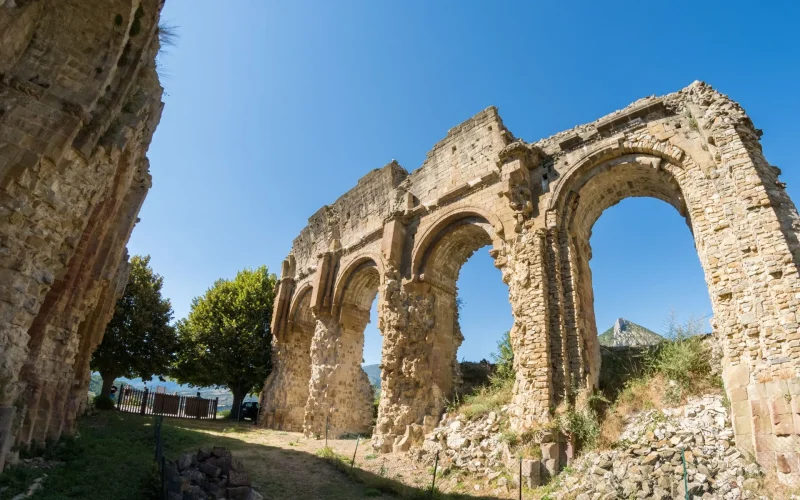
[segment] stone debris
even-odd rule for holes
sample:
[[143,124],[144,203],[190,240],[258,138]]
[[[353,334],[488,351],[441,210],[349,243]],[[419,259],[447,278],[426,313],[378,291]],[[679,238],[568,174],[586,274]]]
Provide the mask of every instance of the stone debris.
[[685,459],[689,494],[697,498],[722,499],[726,500],[767,498],[758,495],[760,468],[734,447],[734,435],[727,410],[720,395],[692,398],[683,406],[661,410],[648,410],[633,416],[625,428],[614,449],[592,452],[579,456],[560,477],[560,486],[552,498],[574,498],[578,500],[593,500],[622,498],[661,499],[685,498],[682,453]]
[[183,453],[176,462],[167,462],[165,475],[167,484],[168,500],[218,500],[222,499],[239,500],[263,500],[263,496],[253,489],[250,484],[249,478],[241,461],[233,458],[232,452],[220,447],[214,447],[211,451],[202,449],[195,453]]
[[499,412],[493,411],[470,422],[462,415],[444,415],[439,426],[426,436],[421,448],[412,449],[411,454],[426,462],[432,462],[438,451],[443,473],[452,468],[463,469],[478,477],[484,476],[491,480],[497,478],[506,468],[508,463],[515,461],[507,444],[501,440],[501,420],[507,408],[503,407]]

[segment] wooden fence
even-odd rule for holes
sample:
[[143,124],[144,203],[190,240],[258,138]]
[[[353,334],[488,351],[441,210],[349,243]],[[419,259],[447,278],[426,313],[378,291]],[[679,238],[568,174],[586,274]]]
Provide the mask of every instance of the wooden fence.
[[118,410],[131,413],[138,413],[144,415],[161,415],[170,417],[202,419],[216,419],[218,398],[213,400],[196,397],[175,395],[155,392],[150,392],[146,387],[143,391],[129,386],[124,386],[120,389],[117,404]]

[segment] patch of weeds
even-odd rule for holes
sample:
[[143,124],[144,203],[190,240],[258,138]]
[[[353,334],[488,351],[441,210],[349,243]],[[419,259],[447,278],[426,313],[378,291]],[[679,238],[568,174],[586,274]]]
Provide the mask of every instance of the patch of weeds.
[[379,455],[372,453],[367,455],[364,458],[367,460],[373,460],[379,457],[377,456]]

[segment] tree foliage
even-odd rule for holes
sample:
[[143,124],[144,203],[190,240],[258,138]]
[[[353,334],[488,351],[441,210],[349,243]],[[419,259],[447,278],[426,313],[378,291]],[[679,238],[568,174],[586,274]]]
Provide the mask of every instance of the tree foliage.
[[510,331],[506,331],[497,343],[497,352],[492,354],[493,361],[496,362],[495,377],[502,380],[514,379],[515,375],[513,359],[514,361],[514,356],[510,338]]
[[151,380],[152,376],[166,373],[175,359],[177,339],[174,327],[170,325],[173,315],[170,300],[162,297],[163,277],[155,273],[150,267],[150,256],[133,256],[130,262],[131,270],[123,296],[117,301],[114,314],[106,328],[102,342],[93,355],[90,366],[103,377],[102,395],[107,397],[115,377],[139,377],[145,380]]
[[249,393],[259,391],[271,369],[271,337],[270,325],[277,276],[268,273],[266,265],[254,270],[246,269],[239,272],[233,280],[219,279],[204,295],[193,300],[189,316],[177,324],[181,347],[173,374],[180,382],[198,386],[227,386],[234,394],[232,417],[236,418],[243,398]]

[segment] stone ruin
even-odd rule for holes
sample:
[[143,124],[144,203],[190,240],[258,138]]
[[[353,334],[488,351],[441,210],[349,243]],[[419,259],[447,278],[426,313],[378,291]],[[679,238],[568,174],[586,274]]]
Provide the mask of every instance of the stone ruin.
[[[787,481],[800,479],[800,328],[797,298],[800,219],[779,178],[780,170],[765,160],[759,142],[760,133],[739,105],[701,82],[673,94],[646,98],[599,120],[531,144],[517,139],[505,128],[495,108],[489,108],[455,128],[433,148],[423,166],[410,174],[395,161],[364,176],[355,188],[311,217],[284,263],[273,318],[275,368],[262,393],[264,425],[322,436],[327,421],[333,435],[370,431],[372,391],[360,365],[364,331],[373,299],[378,295],[379,327],[383,335],[382,394],[372,444],[381,451],[405,449],[437,425],[446,399],[460,376],[455,354],[460,342],[455,285],[460,267],[473,252],[487,245],[508,286],[514,319],[511,335],[515,353],[516,380],[510,414],[513,427],[521,431],[549,421],[551,408],[568,398],[572,388],[596,386],[600,365],[591,281],[589,236],[594,222],[605,209],[629,196],[651,196],[671,203],[691,227],[713,305],[712,327],[723,348],[723,377],[731,404],[736,446]],[[126,244],[151,181],[146,153],[163,106],[155,63],[161,0],[0,0],[0,397],[0,468],[10,448],[45,441],[73,431],[75,418],[87,401],[88,363],[127,279]]]
[[103,334],[128,275],[126,244],[151,183],[146,152],[162,111],[162,90],[154,64],[159,45],[157,24],[163,0],[0,0],[0,471],[11,447],[22,447],[73,432],[75,419],[86,404],[89,379],[89,359]]
[[273,314],[274,368],[261,393],[262,425],[321,437],[327,424],[332,435],[371,432],[371,390],[361,365],[365,327],[374,298],[378,297],[378,326],[383,336],[381,396],[372,445],[383,452],[405,450],[435,428],[459,376],[456,352],[461,341],[456,304],[456,282],[461,265],[477,250],[487,246],[507,285],[515,323],[511,331],[516,377],[509,414],[513,430],[524,431],[549,422],[552,409],[570,397],[573,389],[597,386],[601,358],[594,315],[589,241],[593,225],[604,210],[628,197],[653,197],[671,204],[689,225],[704,272],[714,313],[711,327],[722,348],[722,373],[731,406],[736,446],[787,481],[800,481],[800,325],[798,318],[800,279],[800,219],[779,178],[780,169],[767,163],[759,142],[760,134],[739,104],[700,81],[673,94],[644,98],[599,120],[530,144],[514,137],[492,106],[453,129],[429,153],[422,167],[410,173],[394,161],[360,179],[355,187],[313,215],[297,237],[283,266]]

